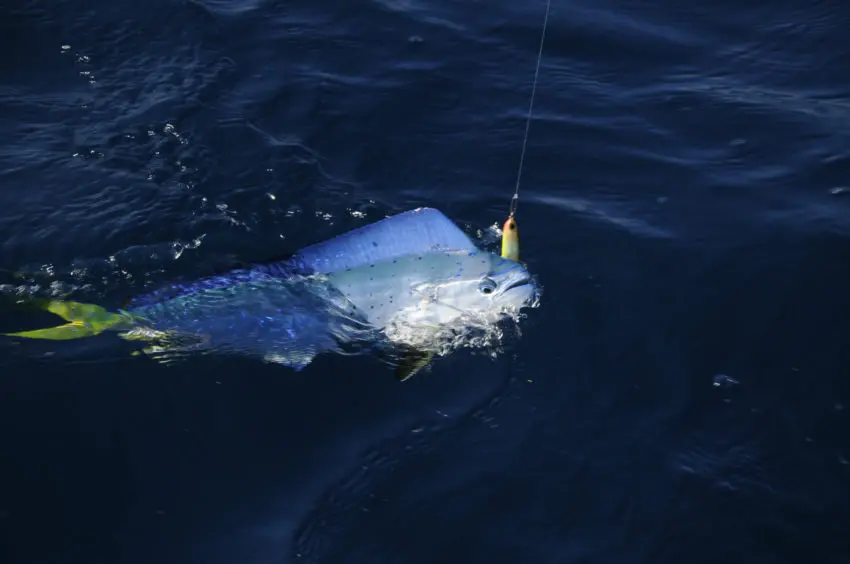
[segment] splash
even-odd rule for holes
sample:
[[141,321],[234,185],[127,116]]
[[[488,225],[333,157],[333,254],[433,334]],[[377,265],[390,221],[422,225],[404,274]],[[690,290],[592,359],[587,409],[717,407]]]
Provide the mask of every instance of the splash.
[[494,358],[503,353],[510,342],[521,337],[521,321],[527,317],[526,309],[537,309],[540,305],[543,287],[539,286],[533,302],[521,309],[507,308],[484,312],[466,312],[449,323],[437,326],[419,324],[413,321],[412,311],[402,311],[385,327],[384,334],[388,340],[421,350],[433,352],[438,356],[445,356],[462,349],[486,355]]

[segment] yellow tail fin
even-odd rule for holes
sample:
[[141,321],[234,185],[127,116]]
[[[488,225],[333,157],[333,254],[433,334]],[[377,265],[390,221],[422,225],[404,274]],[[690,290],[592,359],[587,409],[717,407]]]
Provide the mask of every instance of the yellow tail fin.
[[128,317],[124,314],[110,312],[100,306],[69,301],[51,300],[36,303],[42,309],[59,316],[70,323],[62,325],[43,329],[2,334],[6,336],[35,339],[56,340],[68,340],[84,338],[97,335],[108,329],[113,328],[128,320]]

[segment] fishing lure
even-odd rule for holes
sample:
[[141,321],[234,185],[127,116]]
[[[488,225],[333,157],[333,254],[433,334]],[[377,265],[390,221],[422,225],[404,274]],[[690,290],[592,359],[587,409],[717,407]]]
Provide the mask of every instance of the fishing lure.
[[519,260],[519,240],[517,224],[514,216],[510,215],[503,225],[501,254],[502,258],[518,262]]

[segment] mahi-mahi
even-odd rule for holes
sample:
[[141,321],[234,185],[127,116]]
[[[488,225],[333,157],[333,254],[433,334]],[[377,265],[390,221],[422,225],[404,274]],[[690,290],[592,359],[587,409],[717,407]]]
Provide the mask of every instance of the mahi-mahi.
[[306,248],[285,259],[270,263],[253,265],[183,285],[170,285],[135,299],[115,314],[95,305],[47,299],[42,307],[69,322],[58,327],[8,334],[17,337],[63,340],[92,336],[107,330],[119,331],[122,337],[150,342],[146,352],[163,357],[192,350],[249,354],[300,370],[322,352],[342,352],[347,345],[382,342],[404,351],[397,367],[398,376],[404,380],[430,361],[447,329],[456,331],[470,324],[495,324],[508,315],[535,304],[540,290],[524,264],[478,249],[469,237],[438,210],[421,208],[392,216]]

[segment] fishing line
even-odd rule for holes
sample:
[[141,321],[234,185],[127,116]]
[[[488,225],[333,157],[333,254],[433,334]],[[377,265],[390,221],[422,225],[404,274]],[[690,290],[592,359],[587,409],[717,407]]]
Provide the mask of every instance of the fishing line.
[[519,194],[519,190],[530,127],[536,90],[541,62],[544,42],[548,23],[548,19],[550,12],[551,0],[547,0],[544,22],[542,28],[541,36],[530,100],[519,166],[514,194],[510,203],[509,214],[509,218],[513,218],[517,209]]
[[519,191],[531,121],[544,44],[551,4],[551,0],[547,0],[545,16],[542,29],[538,53],[525,129],[514,194],[510,202],[508,219],[503,223],[502,236],[502,245],[501,256],[505,259],[519,262],[519,240],[518,229],[515,217],[518,204]]

